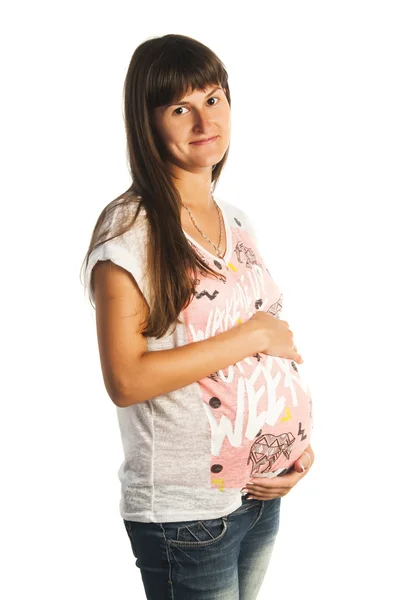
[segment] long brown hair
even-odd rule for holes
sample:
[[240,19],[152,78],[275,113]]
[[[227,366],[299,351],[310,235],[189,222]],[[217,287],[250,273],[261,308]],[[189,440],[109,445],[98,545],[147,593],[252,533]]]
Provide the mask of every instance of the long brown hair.
[[[148,39],[137,47],[131,59],[124,84],[124,119],[127,138],[127,150],[132,181],[130,188],[107,205],[101,213],[94,228],[89,246],[82,267],[86,268],[91,251],[101,244],[125,233],[132,227],[143,206],[148,220],[151,243],[147,243],[147,266],[152,300],[146,325],[142,335],[159,338],[164,336],[171,326],[181,321],[177,318],[181,311],[188,306],[192,299],[198,272],[221,276],[206,263],[187,240],[181,225],[181,197],[164,162],[164,148],[153,124],[153,112],[156,107],[177,102],[190,90],[200,89],[204,91],[210,84],[219,85],[225,89],[226,98],[231,106],[227,72],[222,62],[210,49],[195,39],[183,35],[169,34],[162,37]],[[215,187],[228,156],[229,146],[222,159],[212,170],[212,192]],[[119,208],[124,217],[111,232],[107,224],[114,210]],[[132,215],[131,206],[136,207]]]

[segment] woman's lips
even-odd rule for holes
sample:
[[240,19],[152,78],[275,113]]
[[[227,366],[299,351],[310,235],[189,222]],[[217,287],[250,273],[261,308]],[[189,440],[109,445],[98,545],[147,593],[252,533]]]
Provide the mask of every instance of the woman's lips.
[[191,142],[192,145],[203,145],[208,144],[216,140],[218,136],[213,136],[215,137],[209,138],[209,139],[197,142]]

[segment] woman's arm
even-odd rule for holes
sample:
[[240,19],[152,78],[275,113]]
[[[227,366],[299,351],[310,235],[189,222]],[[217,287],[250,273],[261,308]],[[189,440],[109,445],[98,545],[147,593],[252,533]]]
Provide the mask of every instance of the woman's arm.
[[200,380],[213,373],[256,353],[259,346],[258,333],[251,321],[238,325],[227,331],[198,342],[193,342],[178,348],[158,351],[145,352],[137,363],[135,373],[128,388],[118,397],[118,406],[126,407],[137,402],[141,402],[186,386]]
[[184,346],[172,349],[147,352],[147,338],[140,333],[140,325],[146,320],[148,313],[148,305],[139,287],[131,274],[111,261],[98,261],[94,268],[92,276],[96,310],[97,333],[101,364],[105,386],[110,397],[117,407],[126,407],[184,387],[258,352],[260,348],[265,348],[265,335],[254,319],[235,326],[229,330],[202,341],[190,343]]

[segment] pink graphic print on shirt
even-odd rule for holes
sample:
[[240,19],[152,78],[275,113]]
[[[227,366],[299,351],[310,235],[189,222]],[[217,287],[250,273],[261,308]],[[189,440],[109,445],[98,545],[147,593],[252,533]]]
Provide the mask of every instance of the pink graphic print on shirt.
[[[288,469],[308,446],[312,421],[310,392],[296,364],[290,360],[258,353],[235,364],[220,370],[199,381],[204,409],[209,423],[211,438],[211,454],[209,458],[209,481],[222,492],[226,488],[241,488],[250,476],[273,477]],[[199,252],[205,261],[228,277],[226,282],[208,277],[198,279],[194,299],[184,312],[189,342],[202,340],[227,330],[239,323],[245,322],[258,310],[265,310],[278,318],[282,308],[282,295],[265,266],[248,233],[244,229],[232,228],[233,249],[227,269],[222,261]]]

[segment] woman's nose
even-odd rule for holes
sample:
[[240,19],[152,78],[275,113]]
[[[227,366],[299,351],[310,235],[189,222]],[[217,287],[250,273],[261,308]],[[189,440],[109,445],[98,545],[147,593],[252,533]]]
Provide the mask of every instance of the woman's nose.
[[199,111],[195,113],[194,122],[194,127],[199,128],[203,131],[204,129],[204,131],[209,128],[211,124],[211,120],[209,118],[205,113]]

